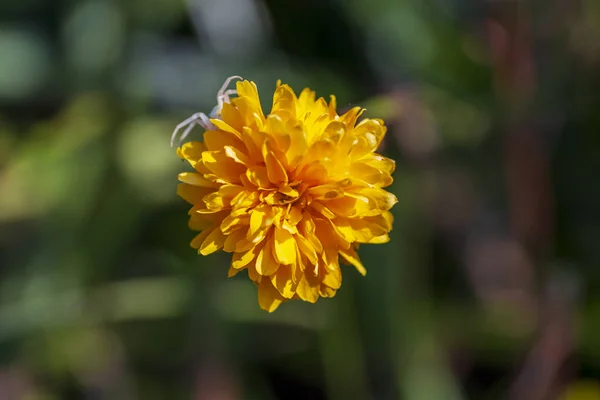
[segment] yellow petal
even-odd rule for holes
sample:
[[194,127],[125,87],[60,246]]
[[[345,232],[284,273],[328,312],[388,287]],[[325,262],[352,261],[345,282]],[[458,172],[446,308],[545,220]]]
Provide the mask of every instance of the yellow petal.
[[336,116],[337,114],[336,110],[337,108],[337,101],[335,96],[334,95],[330,95],[329,112],[332,117]]
[[311,264],[317,264],[317,256],[316,252],[314,248],[310,243],[308,239],[299,234],[295,236],[296,242],[301,253],[307,257]]
[[348,217],[353,217],[357,215],[357,208],[356,210],[357,199],[352,197],[344,196],[346,197],[337,198],[327,201],[324,203],[327,207],[333,214],[337,216]]
[[295,198],[299,196],[299,192],[295,189],[294,189],[286,183],[284,183],[279,185],[279,192],[289,197],[293,197]]
[[304,117],[306,113],[311,110],[315,102],[315,92],[307,88],[300,93],[296,106],[297,106],[297,116],[300,118]]
[[203,143],[199,142],[187,142],[177,149],[177,153],[179,157],[186,160],[191,164],[193,168],[196,168],[196,163],[200,160],[202,156],[202,152],[206,151],[206,148]]
[[213,173],[217,176],[231,183],[240,183],[239,175],[245,173],[246,169],[245,165],[237,162],[227,156],[224,150],[218,151],[206,151],[202,153],[202,164],[208,168]]
[[287,216],[287,219],[289,223],[293,225],[297,225],[303,217],[303,213],[302,209],[298,206],[292,206]]
[[[243,128],[243,123],[240,116],[239,111],[236,110],[237,114],[234,118],[239,118],[239,122],[235,126],[225,120],[223,112],[222,115],[222,119],[210,119],[211,123],[217,127],[219,130],[214,132],[226,132],[231,134],[241,140],[241,134],[239,130]],[[228,104],[226,107],[224,103],[223,110],[227,109],[231,110],[232,106]],[[206,141],[206,136],[204,136],[204,137]],[[208,131],[204,133],[206,134]]]
[[241,210],[232,213],[224,218],[220,226],[220,228],[224,234],[230,234],[234,229],[238,228],[243,225],[249,225],[250,217],[243,208]]
[[221,249],[224,245],[225,237],[221,231],[219,227],[215,227],[201,244],[199,249],[199,253],[206,256],[207,255],[217,251]]
[[194,186],[213,188],[217,186],[216,184],[210,181],[205,178],[200,174],[193,172],[183,172],[178,175],[179,181]]
[[381,237],[391,231],[393,218],[390,212],[386,212],[380,215],[369,217],[348,219],[348,221],[352,228],[357,242],[362,243],[370,243],[376,237]]
[[272,283],[281,295],[282,296],[288,299],[290,299],[294,296],[297,285],[293,282],[292,277],[292,272],[290,266],[280,266],[276,273],[272,274],[270,278]]
[[258,246],[256,246],[244,252],[235,252],[232,259],[232,267],[236,269],[240,269],[248,265],[251,261],[255,259],[257,255],[259,250]]
[[214,224],[214,222],[211,217],[216,214],[202,214],[194,212],[194,213],[190,214],[190,218],[188,222],[189,228],[196,231],[202,231]]
[[323,98],[318,98],[313,104],[310,110],[305,117],[305,121],[304,121],[307,133],[307,142],[310,143],[317,139],[321,132],[325,129],[326,125],[330,122],[331,118],[329,114],[329,106]]
[[[389,210],[397,201],[396,197],[391,193],[376,187],[370,187],[368,188],[361,188],[345,192],[345,195],[356,200],[353,213],[350,215],[353,216],[366,217],[379,215]],[[332,205],[328,203],[328,207],[333,208]]]
[[287,163],[290,170],[295,168],[306,154],[308,149],[308,144],[306,138],[305,133],[301,126],[292,127],[287,131],[290,137],[291,142],[286,154]]
[[285,220],[280,221],[281,223],[275,225],[278,227],[284,230],[293,235],[297,234],[298,230],[297,226],[291,224],[288,220],[284,219]]
[[360,273],[364,276],[365,276],[367,272],[365,268],[361,262],[359,257],[356,252],[352,249],[347,249],[349,250],[340,250],[340,254],[345,260],[347,262],[351,265],[353,265],[358,271]]
[[243,186],[227,184],[226,184],[219,186],[218,193],[222,196],[230,200],[232,199],[245,189],[244,188]]
[[340,289],[342,282],[342,275],[339,266],[337,268],[329,269],[324,269],[325,275],[323,278],[323,283],[333,289]]
[[285,84],[277,87],[273,99],[273,104],[271,113],[276,114],[278,110],[284,110],[287,112],[292,112],[291,117],[295,119],[296,107],[296,96],[294,92],[289,85]]
[[254,206],[258,202],[259,198],[258,193],[254,191],[244,190],[237,195],[230,201],[230,205],[236,208],[248,208]]
[[303,160],[303,163],[309,164],[317,161],[324,162],[330,159],[334,155],[336,155],[336,144],[332,140],[326,139],[320,139],[312,143]]
[[208,194],[215,191],[213,188],[209,188],[191,185],[186,183],[180,183],[177,187],[177,194],[190,204],[199,204],[203,203],[203,198]]
[[290,147],[292,139],[288,133],[284,122],[279,116],[272,114],[267,117],[266,124],[266,129],[275,144],[277,149],[283,153],[287,152]]
[[316,199],[320,199],[329,200],[341,197],[343,195],[343,191],[338,184],[334,183],[329,183],[331,184],[326,184],[312,187],[306,192]]
[[200,233],[194,237],[194,239],[190,242],[190,246],[193,248],[198,249],[204,241],[209,234],[211,233],[214,228],[211,223],[211,226],[205,229]]
[[360,161],[370,166],[388,173],[389,174],[393,173],[395,169],[395,161],[391,159],[382,156],[378,154],[371,154],[362,158]]
[[340,116],[340,121],[344,122],[348,127],[350,127],[354,126],[357,120],[362,114],[365,110],[360,107],[354,107],[344,114]]
[[227,157],[228,157],[235,161],[236,163],[241,164],[245,166],[249,166],[251,162],[248,156],[242,151],[233,146],[224,146],[223,148]]
[[310,215],[305,215],[303,219],[298,223],[300,234],[309,241],[310,245],[314,248],[317,253],[321,253],[323,250],[323,245],[321,242],[320,238],[317,237],[315,224]]
[[238,269],[236,269],[231,266],[230,265],[228,272],[228,278],[230,278],[234,276],[241,271]]
[[390,238],[388,234],[384,234],[384,235],[372,237],[367,241],[364,243],[373,244],[381,244],[388,243],[390,240]]
[[387,211],[393,207],[398,201],[395,195],[391,193],[379,188],[372,187],[370,188],[362,189],[358,192],[359,194],[367,197],[375,203],[374,206],[379,210],[383,211]]
[[214,192],[204,196],[203,201],[205,204],[207,210],[221,210],[225,208],[229,208],[229,200],[224,198],[222,195],[217,192]]
[[[241,116],[240,112],[233,104],[225,102],[222,106],[220,115],[220,119],[235,131],[231,133],[241,133],[243,126],[243,120]],[[221,129],[223,129],[216,124],[213,122],[215,125]]]
[[336,218],[331,221],[331,226],[342,239],[349,243],[353,243],[357,240],[354,229],[346,218]]
[[238,252],[243,252],[247,251],[256,246],[257,245],[251,242],[246,239],[241,239],[236,245],[235,251]]
[[267,168],[262,166],[254,166],[249,168],[246,172],[246,176],[251,183],[257,187],[263,189],[267,189],[273,187],[273,185],[270,180],[267,172]]
[[319,288],[319,294],[321,297],[328,298],[334,297],[336,293],[336,289],[334,289],[326,285],[321,285]]
[[383,139],[386,132],[386,128],[381,120],[377,119],[366,119],[362,121],[354,128],[353,133],[358,137],[363,137],[367,135],[371,135],[375,137],[375,141],[373,146],[370,151],[375,151]]
[[229,131],[223,130],[208,130],[203,135],[204,139],[204,143],[207,150],[212,151],[217,151],[222,150],[225,146],[229,146],[234,147],[240,150],[240,151],[245,149],[245,145],[238,135],[239,133],[237,135]]
[[253,112],[260,114],[263,119],[264,117],[261,106],[257,87],[255,83],[250,81],[245,80],[236,82],[236,87],[237,93],[240,98],[244,98],[249,101],[250,101],[253,107]]
[[319,201],[314,201],[309,205],[312,209],[326,218],[330,219],[335,218],[336,215],[332,212],[329,208]]
[[274,230],[274,253],[275,257],[279,263],[284,264],[293,264],[296,260],[296,242],[294,238],[287,230],[277,227]]
[[307,257],[301,254],[300,250],[297,250],[296,263],[289,266],[291,269],[291,279],[295,286],[293,287],[297,287],[297,285],[301,279],[308,263]]
[[322,140],[328,140],[334,144],[334,145],[338,145],[342,139],[345,135],[346,131],[346,126],[343,122],[339,121],[331,121],[326,127],[319,139]]
[[313,185],[317,185],[326,179],[327,175],[327,168],[320,162],[316,161],[302,168],[298,173],[296,179],[300,180],[308,184]]
[[265,161],[267,173],[269,179],[273,184],[278,185],[281,183],[288,183],[288,178],[287,173],[283,166],[277,158],[273,153],[274,152],[267,151],[265,155]]
[[248,264],[247,268],[248,276],[253,282],[257,282],[258,283],[262,280],[262,276],[257,273],[255,266],[256,259],[253,260]]
[[312,282],[310,282],[304,274],[299,282],[297,287],[296,292],[301,299],[308,302],[315,303],[318,299],[319,295],[318,291],[318,287]]
[[[336,255],[335,257],[337,258],[337,250],[340,246],[340,239],[333,228],[331,227],[331,223],[323,219],[318,219],[314,222],[317,228],[315,232],[316,237],[318,238],[318,242],[321,246],[321,250],[316,252],[319,254],[326,255],[330,252]],[[329,257],[325,260],[327,264],[333,263],[332,257]],[[314,242],[310,242],[316,250]]]
[[[262,151],[262,143],[260,140],[264,139],[264,135],[257,135],[258,132],[253,131],[251,127],[245,126],[242,131],[242,140],[244,143],[251,159],[252,159],[256,162],[264,162]],[[256,136],[261,136],[257,138]]]
[[266,276],[270,275],[276,272],[279,267],[279,264],[273,255],[273,239],[267,238],[264,246],[259,253],[256,260],[256,268],[257,272],[261,275]]
[[259,306],[264,310],[270,313],[276,310],[282,302],[282,298],[277,291],[272,285],[270,281],[267,281],[258,285],[258,298]]
[[376,168],[368,164],[360,162],[352,163],[349,169],[349,173],[355,178],[363,181],[371,185],[374,185],[380,187],[385,187],[390,185],[393,181],[391,175],[387,172]]
[[236,249],[236,245],[243,239],[245,239],[246,232],[242,229],[237,229],[227,235],[224,244],[223,250],[226,252],[234,252]]
[[250,227],[247,234],[247,239],[252,242],[257,243],[264,238],[268,230],[273,224],[275,213],[275,208],[266,204],[260,204],[250,211]]

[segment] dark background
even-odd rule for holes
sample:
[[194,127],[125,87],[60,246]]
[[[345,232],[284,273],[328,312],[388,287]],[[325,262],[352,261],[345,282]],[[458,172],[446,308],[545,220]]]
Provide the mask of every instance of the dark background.
[[[593,0],[501,1],[447,0],[86,0],[0,0],[0,399],[393,399],[426,400],[495,399],[600,399],[600,95],[600,2]],[[215,93],[227,76],[239,74],[257,83],[267,110],[278,78],[298,91],[307,85],[325,97],[336,94],[341,112],[353,105],[365,106],[369,117],[385,118],[390,130],[381,152],[397,161],[392,190],[398,198],[390,244],[360,247],[368,274],[365,278],[345,266],[343,286],[335,298],[312,304],[289,301],[271,315],[259,309],[254,285],[243,275],[227,280],[228,254],[199,257],[188,245],[195,234],[187,229],[187,206],[175,193],[177,173],[187,168],[168,145],[173,126],[196,111],[209,112],[216,103]]]

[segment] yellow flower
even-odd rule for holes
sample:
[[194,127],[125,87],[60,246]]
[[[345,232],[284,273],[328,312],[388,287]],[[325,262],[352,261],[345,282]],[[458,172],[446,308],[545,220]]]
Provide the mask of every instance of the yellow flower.
[[393,220],[390,209],[397,201],[396,197],[382,188],[391,184],[395,161],[375,153],[386,132],[383,121],[376,119],[357,120],[364,110],[356,107],[342,115],[337,115],[335,97],[331,96],[329,104],[322,98],[316,99],[313,91],[305,88],[298,98],[289,86],[278,82],[270,115],[263,114],[256,85],[246,80],[237,82],[237,93],[236,98],[222,97],[210,123],[200,124],[205,127],[203,142],[188,142],[178,148],[178,155],[189,162],[195,171],[179,173],[178,194],[191,204],[189,227],[202,232],[190,242],[204,256],[220,250],[232,253],[229,277],[245,269],[258,288],[258,300],[261,308],[272,313],[284,300],[299,299],[314,303],[321,297],[333,297],[342,284],[340,261],[352,265],[364,276],[366,271],[356,252],[360,243],[387,243]]

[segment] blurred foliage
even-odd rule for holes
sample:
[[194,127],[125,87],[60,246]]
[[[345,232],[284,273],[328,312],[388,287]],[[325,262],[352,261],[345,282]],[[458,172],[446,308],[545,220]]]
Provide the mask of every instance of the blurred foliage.
[[[154,0],[83,0],[79,1],[2,0],[0,8],[0,399],[295,399],[554,399],[600,399],[599,287],[600,237],[599,133],[600,3],[594,0],[481,2],[452,0],[396,1]],[[398,161],[393,190],[399,200],[391,243],[360,248],[369,273],[364,279],[347,267],[339,295],[312,305],[292,301],[270,315],[257,308],[255,287],[242,276],[227,280],[227,255],[197,256],[188,245],[194,234],[187,229],[186,206],[175,194],[177,173],[185,167],[168,144],[173,126],[194,112],[213,109],[216,92],[224,78],[235,73],[255,81],[263,94],[271,92],[278,78],[299,90],[308,85],[323,97],[335,92],[341,109],[360,103],[371,117],[384,118],[390,130],[382,151]]]

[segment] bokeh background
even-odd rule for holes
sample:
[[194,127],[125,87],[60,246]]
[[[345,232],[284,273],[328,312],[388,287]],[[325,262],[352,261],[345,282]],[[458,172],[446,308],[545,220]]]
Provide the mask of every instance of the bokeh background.
[[[398,399],[421,400],[501,399],[600,399],[600,2],[593,0],[502,1],[466,0],[0,0],[0,399],[207,399]],[[238,74],[257,82],[267,108],[278,78],[298,90],[308,85],[323,97],[335,93],[341,110],[362,104],[370,117],[385,118],[390,130],[381,151],[398,162],[392,190],[398,197],[391,243],[360,248],[368,273],[365,278],[346,266],[343,286],[335,298],[312,304],[290,301],[270,315],[258,308],[255,287],[243,276],[227,280],[227,255],[198,256],[188,245],[195,234],[187,229],[187,204],[175,195],[177,173],[187,168],[168,145],[173,126],[196,111],[209,112],[216,103],[215,93],[227,76]]]

